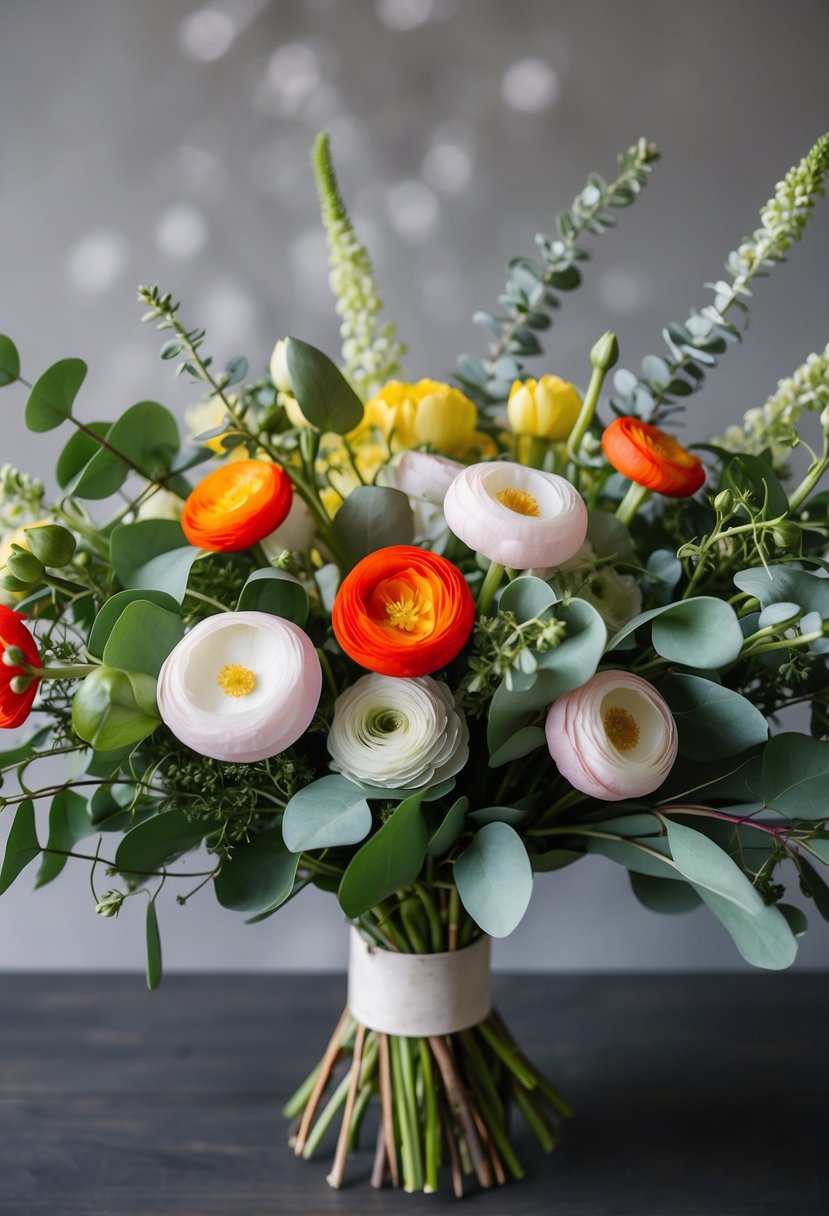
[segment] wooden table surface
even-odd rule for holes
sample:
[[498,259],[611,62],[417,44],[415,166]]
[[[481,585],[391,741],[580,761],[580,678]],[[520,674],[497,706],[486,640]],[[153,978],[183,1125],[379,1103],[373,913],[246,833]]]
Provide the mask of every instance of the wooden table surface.
[[[18,975],[0,974],[0,1215],[8,1216],[306,1216],[328,1213],[421,1213],[452,1205],[449,1196],[412,1196],[369,1188],[370,1148],[349,1165],[346,1188],[334,1193],[324,1183],[329,1154],[312,1164],[295,1160],[286,1147],[280,1102],[316,1061],[344,999],[342,976],[168,976],[156,993],[148,993],[140,976]],[[829,1095],[829,976],[798,973],[672,976],[498,976],[496,983],[498,1006],[527,1050],[567,1092],[577,1111],[565,1141],[551,1158],[544,1157],[521,1130],[518,1142],[528,1169],[527,1181],[466,1199],[462,1212],[525,1216],[825,1216],[829,1209],[826,1112]]]

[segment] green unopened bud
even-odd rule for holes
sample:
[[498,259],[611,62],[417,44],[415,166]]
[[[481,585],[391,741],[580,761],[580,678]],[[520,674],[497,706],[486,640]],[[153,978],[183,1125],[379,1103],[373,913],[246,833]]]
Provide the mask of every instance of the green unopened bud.
[[21,667],[25,665],[27,661],[25,653],[18,647],[10,645],[5,648],[2,657],[2,663],[9,667]]
[[34,677],[30,675],[19,675],[11,678],[9,685],[11,691],[17,694],[22,694],[28,691],[33,683]]
[[96,905],[95,910],[97,914],[106,917],[116,917],[120,911],[125,898],[124,894],[117,890],[109,890],[104,893]]
[[829,435],[829,405],[827,405],[821,412],[819,419],[823,433]]
[[45,566],[62,567],[68,564],[72,557],[76,546],[76,539],[69,530],[59,525],[47,524],[25,529],[26,541],[30,550]]
[[730,515],[733,509],[734,499],[732,491],[728,489],[724,489],[714,497],[713,502],[714,509],[720,514],[724,516]]
[[590,360],[593,367],[604,372],[609,371],[617,363],[619,355],[618,342],[615,334],[611,331],[606,331],[593,347],[590,353]]
[[34,583],[42,578],[44,571],[43,563],[30,552],[17,548],[11,555],[6,564],[9,574],[27,584]]
[[787,549],[794,548],[799,544],[801,533],[800,527],[792,521],[788,520],[783,520],[772,528],[772,535],[775,542],[780,548]]

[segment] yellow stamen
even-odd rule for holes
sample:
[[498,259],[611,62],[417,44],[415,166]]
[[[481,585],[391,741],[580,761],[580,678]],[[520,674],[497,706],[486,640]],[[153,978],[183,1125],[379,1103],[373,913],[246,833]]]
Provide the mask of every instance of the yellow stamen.
[[539,517],[541,513],[537,499],[526,491],[508,487],[497,493],[495,497],[499,502],[510,510],[520,515],[532,517]]
[[637,746],[640,736],[640,729],[636,721],[629,711],[619,706],[615,706],[608,709],[604,715],[604,727],[610,743],[620,752],[626,752],[632,750]]
[[418,623],[419,618],[430,611],[432,607],[431,602],[423,600],[419,593],[415,592],[412,595],[394,600],[388,597],[385,602],[385,608],[390,624],[406,632],[412,632]]
[[256,675],[248,668],[238,664],[226,664],[218,673],[217,682],[227,696],[238,698],[244,697],[253,691],[256,686]]

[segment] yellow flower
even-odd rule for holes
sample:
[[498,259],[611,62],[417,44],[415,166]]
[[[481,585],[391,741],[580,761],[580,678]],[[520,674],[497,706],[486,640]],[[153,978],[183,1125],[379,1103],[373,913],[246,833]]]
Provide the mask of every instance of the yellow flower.
[[425,378],[414,385],[392,380],[366,404],[365,421],[377,429],[396,452],[426,446],[439,453],[450,455],[469,447],[478,421],[477,407],[459,389]]
[[[194,442],[199,435],[211,431],[224,424],[227,418],[226,408],[218,398],[213,398],[188,407],[185,411],[185,419],[190,430],[190,437]],[[222,434],[199,443],[219,455],[225,455],[224,438]],[[243,447],[241,453],[247,455]]]
[[508,417],[511,430],[515,436],[529,436],[555,441],[561,441],[567,439],[577,420],[582,404],[579,394],[573,385],[553,375],[543,375],[540,380],[530,379],[513,383],[508,402]]

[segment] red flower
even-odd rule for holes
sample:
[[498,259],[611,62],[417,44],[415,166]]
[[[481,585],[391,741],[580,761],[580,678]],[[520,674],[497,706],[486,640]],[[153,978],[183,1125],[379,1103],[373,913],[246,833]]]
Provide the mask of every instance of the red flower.
[[606,428],[602,436],[602,448],[610,464],[626,478],[662,495],[678,498],[691,497],[705,482],[705,470],[699,458],[666,433],[634,417],[626,416],[617,418]]
[[240,460],[223,465],[201,481],[186,500],[182,513],[181,524],[188,541],[196,547],[216,552],[232,552],[247,549],[275,531],[287,516],[291,506],[293,492],[290,478],[279,466],[264,461]]
[[341,584],[332,609],[333,630],[342,649],[361,666],[381,674],[402,677],[420,677],[440,669],[456,657],[468,639],[474,623],[476,606],[462,573],[444,557],[412,546],[392,546],[378,550],[361,560]]
[[[22,623],[25,617],[0,604],[0,728],[14,728],[20,726],[29,715],[39,682],[36,677],[30,677],[23,666],[6,664],[5,657],[8,648],[13,647],[22,652],[28,665],[37,668],[41,665],[40,656],[32,636]],[[29,678],[30,682],[24,691],[18,692],[12,688],[12,682],[16,677]]]

